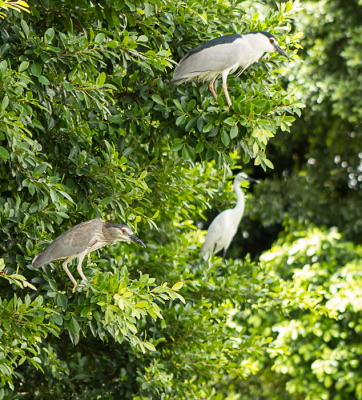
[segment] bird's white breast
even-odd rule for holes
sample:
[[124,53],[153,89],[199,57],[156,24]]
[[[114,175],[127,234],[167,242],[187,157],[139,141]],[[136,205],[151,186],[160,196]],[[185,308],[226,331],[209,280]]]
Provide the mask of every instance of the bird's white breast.
[[254,47],[247,36],[243,36],[242,38],[235,40],[239,57],[238,67],[246,68],[252,64],[260,59],[264,52],[258,47]]

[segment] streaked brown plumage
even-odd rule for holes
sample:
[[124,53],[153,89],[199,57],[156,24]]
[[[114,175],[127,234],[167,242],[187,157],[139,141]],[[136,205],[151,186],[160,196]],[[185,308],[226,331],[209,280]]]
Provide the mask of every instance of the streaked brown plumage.
[[32,267],[38,268],[53,261],[57,261],[64,260],[62,266],[74,285],[73,293],[76,289],[77,283],[67,267],[68,263],[75,258],[78,258],[78,265],[77,269],[82,279],[87,280],[82,270],[82,263],[85,255],[105,246],[112,245],[120,241],[134,242],[144,247],[146,247],[142,241],[135,236],[130,228],[126,225],[106,222],[99,218],[85,222],[75,226],[64,233],[57,238],[42,252],[33,259]]

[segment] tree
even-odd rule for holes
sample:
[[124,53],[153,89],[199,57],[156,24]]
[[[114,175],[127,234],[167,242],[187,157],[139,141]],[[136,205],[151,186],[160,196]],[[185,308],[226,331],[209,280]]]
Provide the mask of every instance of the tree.
[[238,397],[252,399],[360,399],[359,354],[359,281],[361,229],[360,145],[359,122],[360,106],[359,20],[362,10],[359,2],[323,1],[309,1],[304,3],[305,9],[295,23],[297,30],[305,32],[301,42],[304,48],[301,53],[302,63],[288,70],[285,88],[299,87],[298,95],[306,105],[302,117],[296,120],[290,134],[279,135],[268,145],[268,154],[275,167],[263,184],[256,187],[253,197],[247,204],[251,218],[245,217],[243,227],[245,232],[250,233],[246,249],[253,249],[255,259],[264,250],[263,260],[273,273],[295,285],[318,291],[323,298],[322,303],[337,314],[335,319],[302,312],[296,308],[283,315],[271,308],[258,316],[245,314],[239,317],[250,322],[248,333],[274,337],[273,345],[283,347],[290,356],[259,357],[260,373],[244,381],[229,382]]
[[269,232],[277,225],[277,231],[282,231],[281,226],[285,220],[291,219],[307,225],[311,223],[321,227],[337,226],[340,232],[344,233],[347,239],[357,243],[361,243],[361,211],[359,205],[361,201],[361,152],[361,139],[358,133],[361,110],[359,106],[361,100],[360,85],[361,69],[359,59],[359,25],[362,9],[358,1],[341,2],[332,0],[328,2],[309,1],[304,4],[304,10],[296,22],[296,29],[305,33],[301,41],[304,48],[301,54],[302,62],[293,66],[289,71],[285,84],[289,89],[299,87],[298,96],[306,105],[302,117],[297,119],[291,132],[276,136],[268,150],[268,154],[275,167],[274,172],[269,173],[269,179],[255,189],[258,200],[253,211],[255,219],[261,222],[264,228]]
[[290,276],[296,286],[317,291],[323,298],[322,303],[334,314],[334,318],[305,312],[295,307],[283,316],[272,309],[266,310],[257,316],[244,313],[243,317],[248,320],[251,332],[255,331],[264,336],[275,335],[274,347],[284,348],[285,354],[273,354],[273,358],[259,358],[259,362],[264,362],[260,369],[261,373],[257,380],[251,380],[248,385],[241,382],[240,392],[244,392],[249,398],[278,399],[282,398],[291,399],[359,399],[361,395],[360,356],[362,350],[359,338],[362,327],[360,323],[361,297],[360,293],[361,279],[361,247],[347,241],[334,229],[323,232],[317,228],[310,227],[307,231],[298,231],[298,226],[291,226],[291,232],[282,236],[272,248],[261,257],[271,272],[285,276]]
[[[83,399],[102,398],[208,398],[217,395],[215,385],[227,374],[244,377],[258,370],[250,355],[266,352],[270,339],[257,335],[240,335],[244,328],[232,321],[233,309],[247,308],[255,313],[281,299],[291,304],[325,313],[313,296],[266,274],[264,267],[250,261],[232,260],[225,265],[216,257],[206,264],[200,261],[199,252],[202,236],[194,224],[202,215],[222,178],[235,164],[235,150],[242,154],[244,163],[273,167],[266,154],[267,144],[280,127],[287,131],[304,105],[277,83],[280,60],[274,55],[268,55],[240,78],[229,78],[231,96],[236,100],[231,111],[225,110],[222,97],[217,105],[209,95],[207,85],[174,86],[169,83],[174,65],[190,48],[221,33],[267,30],[279,34],[279,44],[298,48],[299,34],[291,33],[289,23],[300,10],[299,3],[290,1],[261,19],[258,14],[249,15],[243,1],[225,2],[200,1],[180,3],[152,0],[146,3],[135,0],[65,2],[43,0],[32,2],[29,15],[9,10],[2,26],[0,54],[1,129],[0,133],[1,181],[1,311],[1,398],[14,398],[21,395],[39,399],[79,397]],[[147,245],[147,252],[125,245],[110,247],[90,256],[84,271],[89,280],[89,286],[73,295],[67,278],[59,265],[47,266],[41,271],[31,269],[31,259],[57,236],[75,224],[96,217],[128,223]]]

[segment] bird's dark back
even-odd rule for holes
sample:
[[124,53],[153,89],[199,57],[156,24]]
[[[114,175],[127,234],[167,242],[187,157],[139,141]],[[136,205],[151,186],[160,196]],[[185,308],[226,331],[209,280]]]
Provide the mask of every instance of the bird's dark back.
[[229,34],[231,35],[227,35],[216,38],[208,41],[200,45],[193,49],[188,53],[184,56],[183,60],[187,59],[189,57],[193,54],[197,53],[205,49],[219,45],[229,43],[231,43],[238,39],[242,37],[242,35],[238,34]]
[[205,49],[219,45],[225,44],[229,44],[242,37],[243,36],[247,35],[251,35],[260,33],[270,38],[274,38],[274,37],[271,33],[264,31],[251,31],[253,32],[249,32],[241,34],[231,34],[218,37],[219,38],[212,39],[198,46],[185,55],[182,60],[184,60],[191,56],[191,55],[199,52]]

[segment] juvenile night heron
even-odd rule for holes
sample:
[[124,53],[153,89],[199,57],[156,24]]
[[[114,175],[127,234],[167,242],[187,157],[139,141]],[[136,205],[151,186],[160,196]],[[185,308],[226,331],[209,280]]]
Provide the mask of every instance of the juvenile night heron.
[[227,76],[240,68],[240,71],[237,76],[241,75],[245,69],[260,59],[265,52],[278,52],[285,57],[290,60],[285,51],[280,48],[277,41],[272,34],[262,31],[257,31],[241,34],[232,34],[213,39],[202,44],[192,50],[182,58],[179,64],[175,70],[171,82],[178,84],[191,81],[210,81],[209,88],[217,102],[217,96],[214,87],[214,81],[222,75],[223,88],[229,107],[232,105],[227,88]]
[[82,263],[85,255],[90,253],[102,247],[114,244],[121,241],[130,242],[134,242],[144,247],[146,247],[142,241],[136,237],[128,226],[121,224],[115,224],[103,221],[102,219],[98,218],[77,225],[67,231],[54,240],[47,248],[33,259],[32,267],[38,268],[53,261],[57,261],[64,260],[62,266],[74,285],[73,293],[76,289],[77,283],[67,267],[68,263],[75,258],[78,258],[78,265],[77,270],[83,280],[87,280],[82,270]]
[[204,244],[203,243],[202,252],[204,260],[207,261],[213,253],[217,253],[224,248],[223,258],[225,261],[226,252],[230,245],[236,233],[244,212],[245,204],[245,197],[243,192],[240,187],[240,183],[245,180],[258,183],[257,181],[249,177],[244,173],[239,173],[235,178],[233,184],[237,199],[237,203],[235,207],[224,211],[217,215],[210,225],[207,232]]

